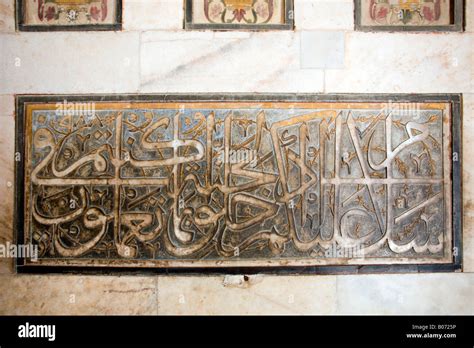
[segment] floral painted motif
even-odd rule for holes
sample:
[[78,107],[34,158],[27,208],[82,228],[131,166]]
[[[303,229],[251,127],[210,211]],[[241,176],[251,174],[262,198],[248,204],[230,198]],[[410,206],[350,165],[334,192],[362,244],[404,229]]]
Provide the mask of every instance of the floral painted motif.
[[81,14],[83,14],[87,20],[91,22],[95,21],[102,22],[107,18],[108,5],[107,0],[36,0],[38,3],[38,8],[37,10],[38,18],[42,21],[58,20],[63,13],[69,22],[77,22]]
[[293,0],[186,0],[186,29],[218,29],[222,30],[231,29],[250,29],[254,30],[265,29],[289,29],[293,28]]
[[445,22],[449,17],[450,0],[370,0],[370,5],[368,0],[366,0],[365,5],[372,25],[421,25],[427,25],[450,24]]
[[45,27],[43,28],[54,26],[59,28],[64,26],[87,25],[103,26],[120,24],[117,14],[121,7],[121,0],[16,0],[21,12],[20,29],[28,26]]
[[267,23],[271,20],[274,13],[274,0],[205,0],[204,7],[206,18],[212,23],[231,23],[246,24]]

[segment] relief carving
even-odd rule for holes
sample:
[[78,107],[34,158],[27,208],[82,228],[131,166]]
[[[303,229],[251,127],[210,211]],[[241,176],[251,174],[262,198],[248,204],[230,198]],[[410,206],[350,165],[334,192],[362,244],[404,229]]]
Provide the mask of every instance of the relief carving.
[[107,103],[93,103],[93,112],[65,112],[53,103],[27,104],[26,109],[25,238],[39,247],[39,263],[50,265],[189,266],[209,267],[243,265],[250,266],[415,263],[442,263],[452,257],[450,124],[451,112],[449,103],[392,104],[388,103],[193,102]]

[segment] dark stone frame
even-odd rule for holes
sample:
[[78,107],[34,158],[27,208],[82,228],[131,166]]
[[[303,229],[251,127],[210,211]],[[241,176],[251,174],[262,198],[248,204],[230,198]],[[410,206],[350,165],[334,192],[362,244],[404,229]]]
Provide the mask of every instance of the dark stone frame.
[[109,24],[95,24],[73,25],[29,25],[24,23],[23,8],[23,0],[15,0],[15,6],[16,28],[17,31],[39,32],[54,31],[122,31],[122,19],[123,7],[122,0],[115,0],[116,4],[115,23]]
[[327,266],[297,266],[213,267],[145,268],[135,267],[73,266],[69,267],[51,266],[37,266],[26,264],[23,258],[15,259],[15,268],[18,273],[70,273],[111,275],[116,274],[198,274],[202,275],[215,274],[310,274],[314,275],[343,274],[414,273],[441,272],[462,272],[462,225],[463,221],[462,188],[462,94],[241,94],[171,94],[153,95],[149,94],[79,95],[15,95],[16,114],[15,135],[15,154],[20,154],[20,161],[15,162],[14,238],[14,243],[22,243],[24,239],[24,194],[25,116],[25,105],[29,103],[73,101],[79,102],[84,101],[96,102],[141,101],[180,102],[191,101],[223,101],[314,102],[382,102],[386,101],[401,102],[440,102],[451,103],[452,111],[452,156],[457,155],[458,161],[452,161],[452,237],[454,251],[452,263],[434,264],[357,265]]
[[462,32],[464,29],[464,0],[452,0],[454,5],[453,14],[454,23],[449,25],[429,26],[370,26],[361,24],[361,8],[362,10],[361,2],[362,0],[354,0],[354,15],[355,31],[376,32],[380,31],[399,32]]
[[256,31],[279,30],[294,30],[294,0],[285,0],[285,24],[257,24],[253,25],[243,24],[207,24],[203,23],[197,24],[193,23],[193,0],[184,0],[185,17],[184,20],[184,29],[189,30],[233,30]]

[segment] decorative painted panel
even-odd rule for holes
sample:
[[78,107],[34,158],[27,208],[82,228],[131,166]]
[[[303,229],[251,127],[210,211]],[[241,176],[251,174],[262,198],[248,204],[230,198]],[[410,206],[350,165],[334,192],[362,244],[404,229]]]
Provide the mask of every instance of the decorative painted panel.
[[17,0],[17,8],[18,26],[20,30],[120,30],[121,26],[121,22],[122,0]]
[[462,30],[463,5],[463,1],[455,0],[356,0],[356,26],[360,29],[385,30]]
[[293,26],[293,0],[186,0],[186,16],[185,27],[189,29],[291,29]]
[[455,268],[459,263],[460,251],[456,249],[460,239],[459,97],[455,96],[274,96],[175,96],[19,97],[18,102],[17,149],[19,158],[17,170],[17,213],[18,241],[38,248],[36,260],[24,260],[23,267],[129,267],[167,269],[231,269],[237,267],[265,270],[284,267],[337,266],[357,267],[379,265],[419,265]]

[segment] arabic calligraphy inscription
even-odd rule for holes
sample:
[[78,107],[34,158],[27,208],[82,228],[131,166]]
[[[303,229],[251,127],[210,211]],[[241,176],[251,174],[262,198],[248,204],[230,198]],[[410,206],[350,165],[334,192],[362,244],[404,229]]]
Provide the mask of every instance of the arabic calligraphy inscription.
[[176,266],[201,266],[206,267],[244,265],[252,266],[414,263],[439,263],[451,258],[451,165],[449,151],[451,114],[448,103],[395,104],[389,103],[288,103],[227,102],[71,103],[26,104],[25,239],[39,247],[39,264],[53,265]]

